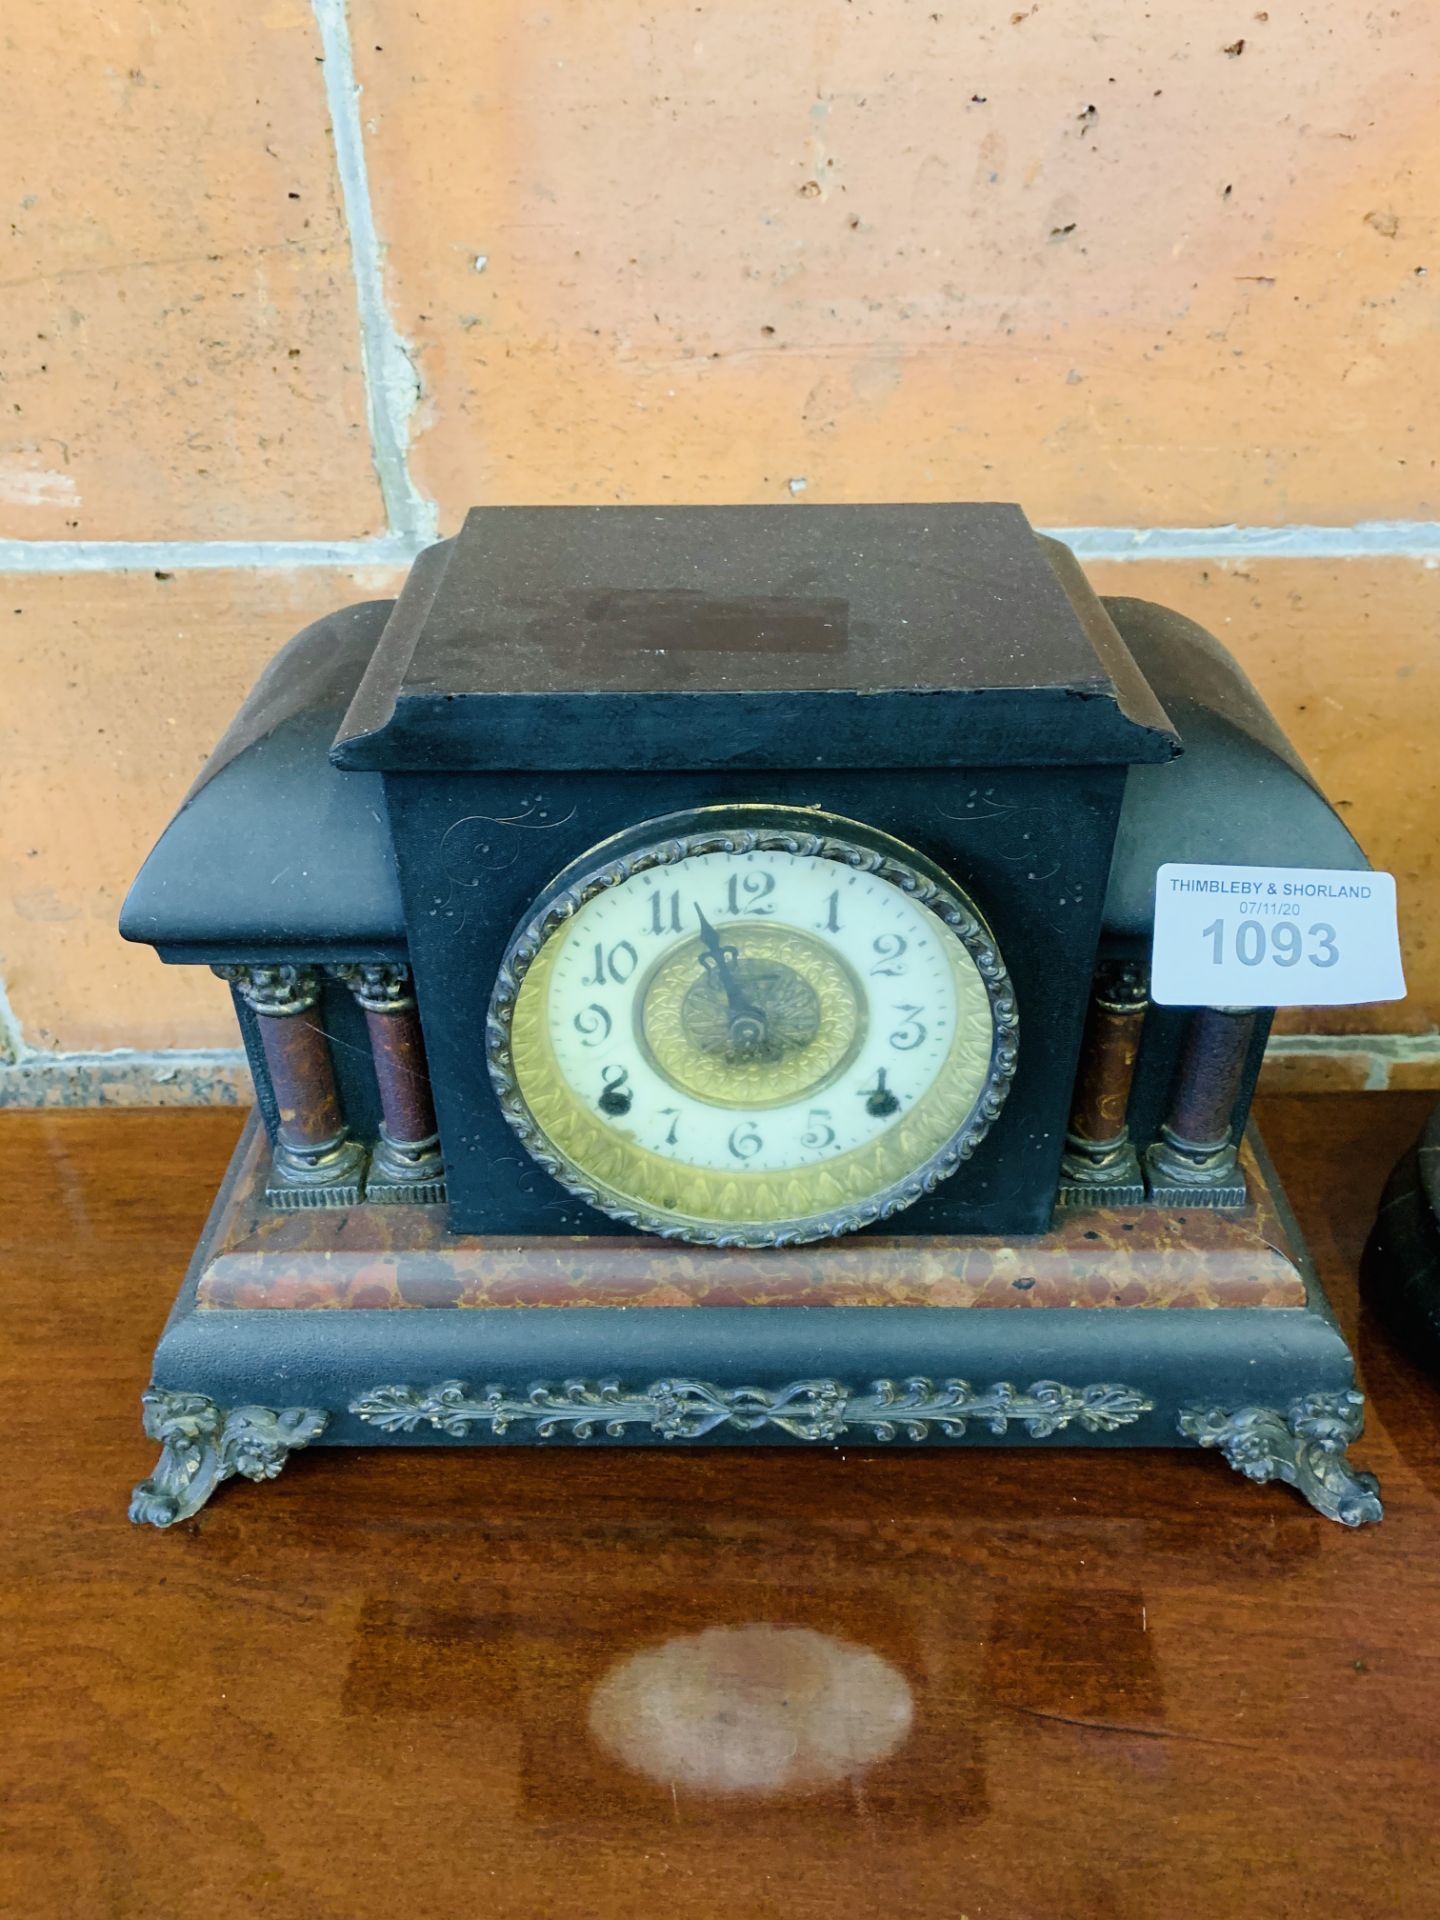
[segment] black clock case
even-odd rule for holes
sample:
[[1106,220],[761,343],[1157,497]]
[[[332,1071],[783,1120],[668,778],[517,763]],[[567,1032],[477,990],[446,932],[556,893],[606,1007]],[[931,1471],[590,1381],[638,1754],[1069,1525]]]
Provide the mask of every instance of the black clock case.
[[993,929],[1013,981],[1020,1018],[1019,1066],[1004,1109],[965,1170],[895,1220],[903,1234],[1037,1233],[1049,1224],[1127,766],[1173,758],[1176,737],[1083,577],[1052,560],[1016,508],[981,507],[500,511],[473,514],[454,546],[415,571],[382,637],[332,751],[341,768],[381,772],[445,1153],[452,1228],[471,1233],[619,1232],[530,1164],[495,1102],[483,1053],[483,1013],[507,943],[552,876],[598,844],[646,819],[746,802],[819,809],[889,833],[939,866],[973,898]]
[[[941,771],[868,770],[730,775],[707,773],[386,776],[386,799],[398,852],[410,947],[446,1156],[452,1227],[470,1234],[625,1232],[574,1199],[528,1160],[495,1101],[484,1053],[484,1014],[505,947],[551,875],[599,843],[648,819],[742,802],[817,808],[875,827],[916,847],[978,901],[998,936],[1021,1014],[1020,1057],[1014,1084],[997,1121],[963,1172],[887,1224],[886,1230],[913,1233],[1039,1233],[1049,1224],[1124,771],[1108,769]],[[488,822],[521,821],[508,834]]]
[[[1049,1221],[1091,970],[1098,954],[1147,956],[1155,870],[1165,859],[1362,866],[1365,859],[1230,656],[1194,622],[1145,602],[1097,598],[1066,548],[1036,536],[1013,506],[770,509],[486,509],[417,560],[400,599],[343,608],[295,637],[246,701],[130,892],[120,929],[176,963],[398,961],[414,967],[457,1231],[615,1234],[613,1223],[578,1204],[530,1160],[496,1106],[484,1060],[484,1017],[503,946],[553,875],[598,842],[646,817],[739,800],[822,806],[893,834],[954,875],[990,922],[1015,984],[1020,1016],[1019,1072],[998,1122],[962,1174],[886,1226],[899,1234],[1041,1232]],[[353,1000],[331,981],[322,1005],[343,1106],[360,1138],[374,1137],[376,1084]],[[1132,1135],[1142,1147],[1158,1130],[1183,1036],[1186,1010],[1151,1007],[1131,1095]],[[237,994],[236,1011],[270,1133],[276,1116],[254,1017]],[[1243,1128],[1270,1025],[1261,1015],[1238,1090],[1232,1125]]]
[[[1193,622],[1138,601],[1097,601],[1066,550],[1036,539],[1017,508],[487,511],[418,561],[401,599],[344,609],[297,637],[251,695],[130,893],[121,930],[178,963],[406,961],[413,967],[442,1131],[454,1233],[614,1236],[529,1160],[495,1106],[482,1051],[486,1005],[503,946],[552,875],[602,839],[647,817],[734,801],[823,806],[912,843],[971,893],[993,928],[1015,981],[1021,1021],[1019,1075],[999,1122],[962,1174],[884,1228],[890,1235],[1027,1237],[1046,1229],[1096,954],[1146,952],[1155,870],[1164,859],[1359,867],[1365,860],[1228,654]],[[324,1444],[441,1441],[454,1427],[377,1428],[354,1412],[379,1383],[499,1382],[512,1391],[612,1375],[634,1389],[702,1382],[783,1411],[753,1424],[730,1417],[702,1436],[712,1443],[793,1442],[781,1404],[797,1381],[1139,1382],[1146,1407],[1117,1428],[1067,1423],[1066,1444],[1216,1445],[1253,1478],[1288,1478],[1335,1518],[1377,1518],[1373,1486],[1343,1464],[1359,1420],[1350,1356],[1294,1235],[1304,1306],[1043,1311],[900,1307],[354,1312],[196,1310],[232,1173],[157,1350],[154,1431],[182,1478],[192,1421],[297,1406],[324,1410]],[[1151,1009],[1130,1108],[1137,1140],[1152,1138],[1175,1066],[1185,1010]],[[360,1131],[373,1123],[377,1096],[347,997],[328,989],[322,1010],[346,1112]],[[1048,1435],[1007,1419],[929,1425],[917,1437],[1025,1445]],[[264,1126],[276,1118],[252,1017],[239,1007]],[[505,573],[515,554],[576,576],[559,588]],[[1262,1019],[1235,1105],[1243,1125],[1265,1037]],[[677,535],[694,547],[685,590],[672,589]],[[664,1439],[660,1426],[611,1435],[601,1419],[588,1439]],[[709,643],[674,652],[712,609]],[[506,1437],[471,1424],[466,1441]]]

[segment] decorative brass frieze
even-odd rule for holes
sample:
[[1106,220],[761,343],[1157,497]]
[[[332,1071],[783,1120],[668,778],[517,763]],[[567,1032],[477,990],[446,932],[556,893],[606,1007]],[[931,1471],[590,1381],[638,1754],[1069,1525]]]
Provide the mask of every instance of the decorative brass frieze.
[[381,1385],[351,1402],[350,1412],[387,1433],[411,1433],[425,1425],[459,1439],[479,1425],[501,1439],[514,1428],[533,1428],[536,1439],[622,1437],[628,1426],[647,1426],[658,1440],[695,1440],[722,1429],[751,1434],[770,1426],[804,1441],[834,1441],[851,1432],[873,1441],[963,1439],[973,1421],[999,1437],[1014,1423],[1036,1440],[1076,1425],[1091,1433],[1116,1431],[1154,1409],[1153,1399],[1135,1388],[1110,1384],[1075,1387],[1043,1380],[1023,1390],[1003,1381],[977,1390],[962,1380],[877,1381],[860,1392],[833,1380],[796,1381],[774,1390],[756,1387],[726,1388],[678,1377],[633,1390],[613,1380],[536,1383],[522,1393],[489,1384],[477,1395],[454,1379],[429,1387]]

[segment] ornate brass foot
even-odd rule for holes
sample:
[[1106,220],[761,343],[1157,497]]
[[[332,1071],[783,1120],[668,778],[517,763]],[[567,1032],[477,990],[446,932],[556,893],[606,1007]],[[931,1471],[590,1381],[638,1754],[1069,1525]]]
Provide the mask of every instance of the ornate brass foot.
[[1364,1395],[1354,1390],[1310,1394],[1294,1400],[1285,1414],[1264,1406],[1185,1408],[1179,1416],[1180,1432],[1205,1447],[1217,1447],[1234,1468],[1258,1483],[1279,1479],[1296,1488],[1325,1516],[1353,1528],[1382,1518],[1378,1481],[1373,1475],[1353,1470],[1345,1456],[1348,1445],[1362,1431]]
[[151,1388],[143,1395],[144,1425],[148,1437],[161,1443],[162,1452],[154,1474],[135,1488],[129,1514],[132,1522],[165,1528],[198,1512],[219,1484],[238,1473],[254,1481],[276,1478],[291,1452],[306,1446],[323,1432],[330,1417],[324,1411],[302,1408],[275,1410],[251,1405],[224,1411],[204,1395]]

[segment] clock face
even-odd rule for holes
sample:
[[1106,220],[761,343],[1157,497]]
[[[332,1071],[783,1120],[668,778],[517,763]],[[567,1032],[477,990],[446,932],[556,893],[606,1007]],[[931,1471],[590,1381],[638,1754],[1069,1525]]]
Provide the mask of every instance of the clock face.
[[487,1051],[501,1105],[533,1154],[563,1184],[621,1221],[696,1242],[769,1246],[823,1238],[879,1219],[918,1198],[965,1159],[998,1113],[1015,1068],[1017,1023],[1010,985],[990,931],[962,892],[910,849],[872,829],[815,812],[750,806],[653,821],[597,849],[556,881],[510,945],[491,1004]]

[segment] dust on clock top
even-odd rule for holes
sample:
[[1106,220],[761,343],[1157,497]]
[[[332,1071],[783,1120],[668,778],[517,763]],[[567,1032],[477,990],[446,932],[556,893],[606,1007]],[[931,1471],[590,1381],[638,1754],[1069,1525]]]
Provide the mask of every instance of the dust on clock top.
[[338,767],[393,770],[752,768],[1109,764],[1167,760],[1176,747],[1164,715],[1067,549],[1037,537],[1016,505],[958,505],[472,509],[460,534],[419,556],[331,751]]

